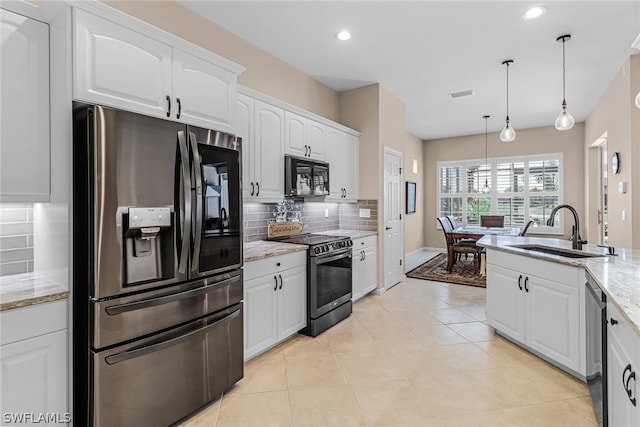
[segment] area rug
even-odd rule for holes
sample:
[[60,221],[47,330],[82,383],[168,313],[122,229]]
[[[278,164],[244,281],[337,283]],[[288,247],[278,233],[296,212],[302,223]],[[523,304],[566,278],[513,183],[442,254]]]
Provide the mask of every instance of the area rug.
[[473,261],[470,256],[469,260],[461,260],[456,262],[451,273],[447,273],[447,254],[441,253],[432,258],[414,269],[405,274],[407,277],[435,281],[479,287],[486,287],[485,277],[483,277],[475,270]]

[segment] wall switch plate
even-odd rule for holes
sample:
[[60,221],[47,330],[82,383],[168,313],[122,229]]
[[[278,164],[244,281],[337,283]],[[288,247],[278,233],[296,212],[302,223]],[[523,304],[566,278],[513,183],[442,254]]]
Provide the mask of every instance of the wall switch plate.
[[329,214],[329,209],[325,209],[325,213],[324,214],[325,218],[328,218]]
[[623,182],[618,182],[618,193],[623,194],[627,193],[626,192],[626,182],[622,181]]
[[626,211],[624,210],[622,210],[621,214],[621,218],[623,221],[626,220]]
[[370,209],[359,209],[359,217],[364,218],[370,218]]

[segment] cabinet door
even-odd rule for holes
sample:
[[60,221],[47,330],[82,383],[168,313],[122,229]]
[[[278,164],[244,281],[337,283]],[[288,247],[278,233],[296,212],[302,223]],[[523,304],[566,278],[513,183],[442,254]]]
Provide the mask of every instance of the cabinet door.
[[[172,93],[171,76],[171,48],[139,33],[81,10],[74,9],[74,53],[73,57],[74,83],[74,98],[80,100],[124,109],[156,117],[169,117],[169,101]],[[175,111],[176,105],[172,102],[171,111]]]
[[308,144],[310,148],[310,153],[309,157],[318,160],[325,160],[326,142],[325,133],[325,126],[322,124],[309,119],[307,123]]
[[366,294],[377,288],[377,246],[371,246],[364,249],[363,272],[364,270],[363,281],[363,285],[362,285],[364,294]]
[[61,418],[68,412],[67,401],[68,382],[67,355],[67,330],[51,333],[5,345],[0,348],[0,409],[0,414],[49,413],[57,413]]
[[579,289],[567,285],[533,276],[528,275],[525,285],[526,303],[526,343],[532,348],[546,355],[556,361],[580,373],[580,355],[585,353],[580,351],[579,310]]
[[245,95],[237,94],[237,131],[236,135],[242,139],[241,145],[242,155],[242,160],[243,196],[244,200],[253,198],[255,191],[253,167],[255,160],[253,157],[255,150],[253,133],[253,123],[254,103],[253,99]]
[[307,119],[297,114],[287,111],[285,113],[285,127],[284,146],[285,154],[300,157],[309,157],[309,144],[307,138]]
[[525,294],[524,290],[520,290],[519,283],[523,284],[525,277],[517,272],[490,264],[487,267],[487,286],[486,290],[487,300],[487,318],[489,325],[495,328],[514,339],[525,344]]
[[236,93],[236,78],[235,74],[222,68],[217,65],[174,48],[172,66],[174,108],[172,113],[175,118],[186,123],[211,129],[235,133]]
[[352,262],[352,300],[355,301],[361,298],[364,294],[365,275],[364,266],[364,249],[359,248],[358,240],[353,240],[353,246],[354,248]]
[[359,138],[349,134],[345,134],[345,166],[346,164],[344,180],[345,199],[351,201],[357,201],[359,196]]
[[276,288],[278,280],[276,274],[270,274],[245,281],[244,288],[244,325],[245,323],[244,336],[245,360],[257,354],[275,344],[278,340],[277,327],[277,290]]
[[255,122],[254,134],[256,143],[251,146],[255,149],[253,153],[256,191],[255,196],[261,199],[280,200],[284,197],[284,164],[283,149],[284,127],[284,110],[258,100],[255,100],[254,108]]
[[347,158],[349,157],[345,144],[345,133],[336,129],[327,127],[326,132],[326,146],[327,160],[330,165],[330,193],[325,199],[340,201],[344,199],[348,168]]
[[[607,381],[608,403],[608,424],[611,426],[637,426],[638,418],[638,409],[630,401],[623,382],[623,378],[628,378],[629,374],[627,367],[631,362],[622,345],[615,335],[608,331],[607,338],[608,342],[607,363]],[[636,380],[630,380],[629,384],[632,388],[632,396],[636,398],[636,405],[640,405],[637,394],[638,388],[637,384],[639,372],[639,367],[632,365],[632,369],[636,372]]]
[[301,266],[279,272],[278,277],[281,282],[281,286],[278,291],[278,339],[281,340],[294,334],[306,326],[307,320],[306,277],[306,266]]
[[49,134],[50,122],[49,99],[49,27],[45,24],[5,10],[0,9],[0,25],[2,33],[0,56],[2,66],[0,85],[2,92],[0,111],[0,179],[0,202],[49,202],[50,186],[50,143]]

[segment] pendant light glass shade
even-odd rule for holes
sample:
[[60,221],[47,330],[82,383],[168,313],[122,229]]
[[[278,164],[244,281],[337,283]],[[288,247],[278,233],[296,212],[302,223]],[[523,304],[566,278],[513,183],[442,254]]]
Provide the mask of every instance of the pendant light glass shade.
[[514,141],[516,136],[516,132],[510,124],[509,113],[509,68],[510,64],[514,62],[513,60],[506,60],[502,62],[502,65],[506,65],[507,69],[506,90],[506,116],[505,125],[500,134],[500,140],[503,142],[509,142]]
[[487,133],[488,135],[487,126],[487,120],[490,116],[486,115],[482,117],[485,119],[485,184],[481,191],[483,194],[487,194],[491,192],[491,189],[488,184],[487,168],[488,160],[488,155],[487,157],[488,150],[488,146],[487,139],[488,141]]
[[562,109],[559,115],[555,121],[555,125],[556,129],[561,130],[568,130],[572,128],[575,124],[575,120],[571,114],[567,110],[566,105],[567,107],[565,92],[566,83],[565,60],[565,42],[571,38],[571,35],[564,35],[557,38],[555,41],[562,42],[563,50],[563,54],[562,56],[563,60],[562,64],[563,74],[563,96]]

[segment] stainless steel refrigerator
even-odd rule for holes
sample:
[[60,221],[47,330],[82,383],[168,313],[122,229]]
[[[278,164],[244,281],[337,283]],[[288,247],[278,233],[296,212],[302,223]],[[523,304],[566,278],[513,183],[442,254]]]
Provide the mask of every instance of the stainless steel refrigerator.
[[162,426],[174,423],[216,398],[243,376],[243,320],[241,160],[240,141],[232,135],[100,106],[75,103],[74,107],[73,312],[73,383],[74,421],[76,425],[105,426]]

